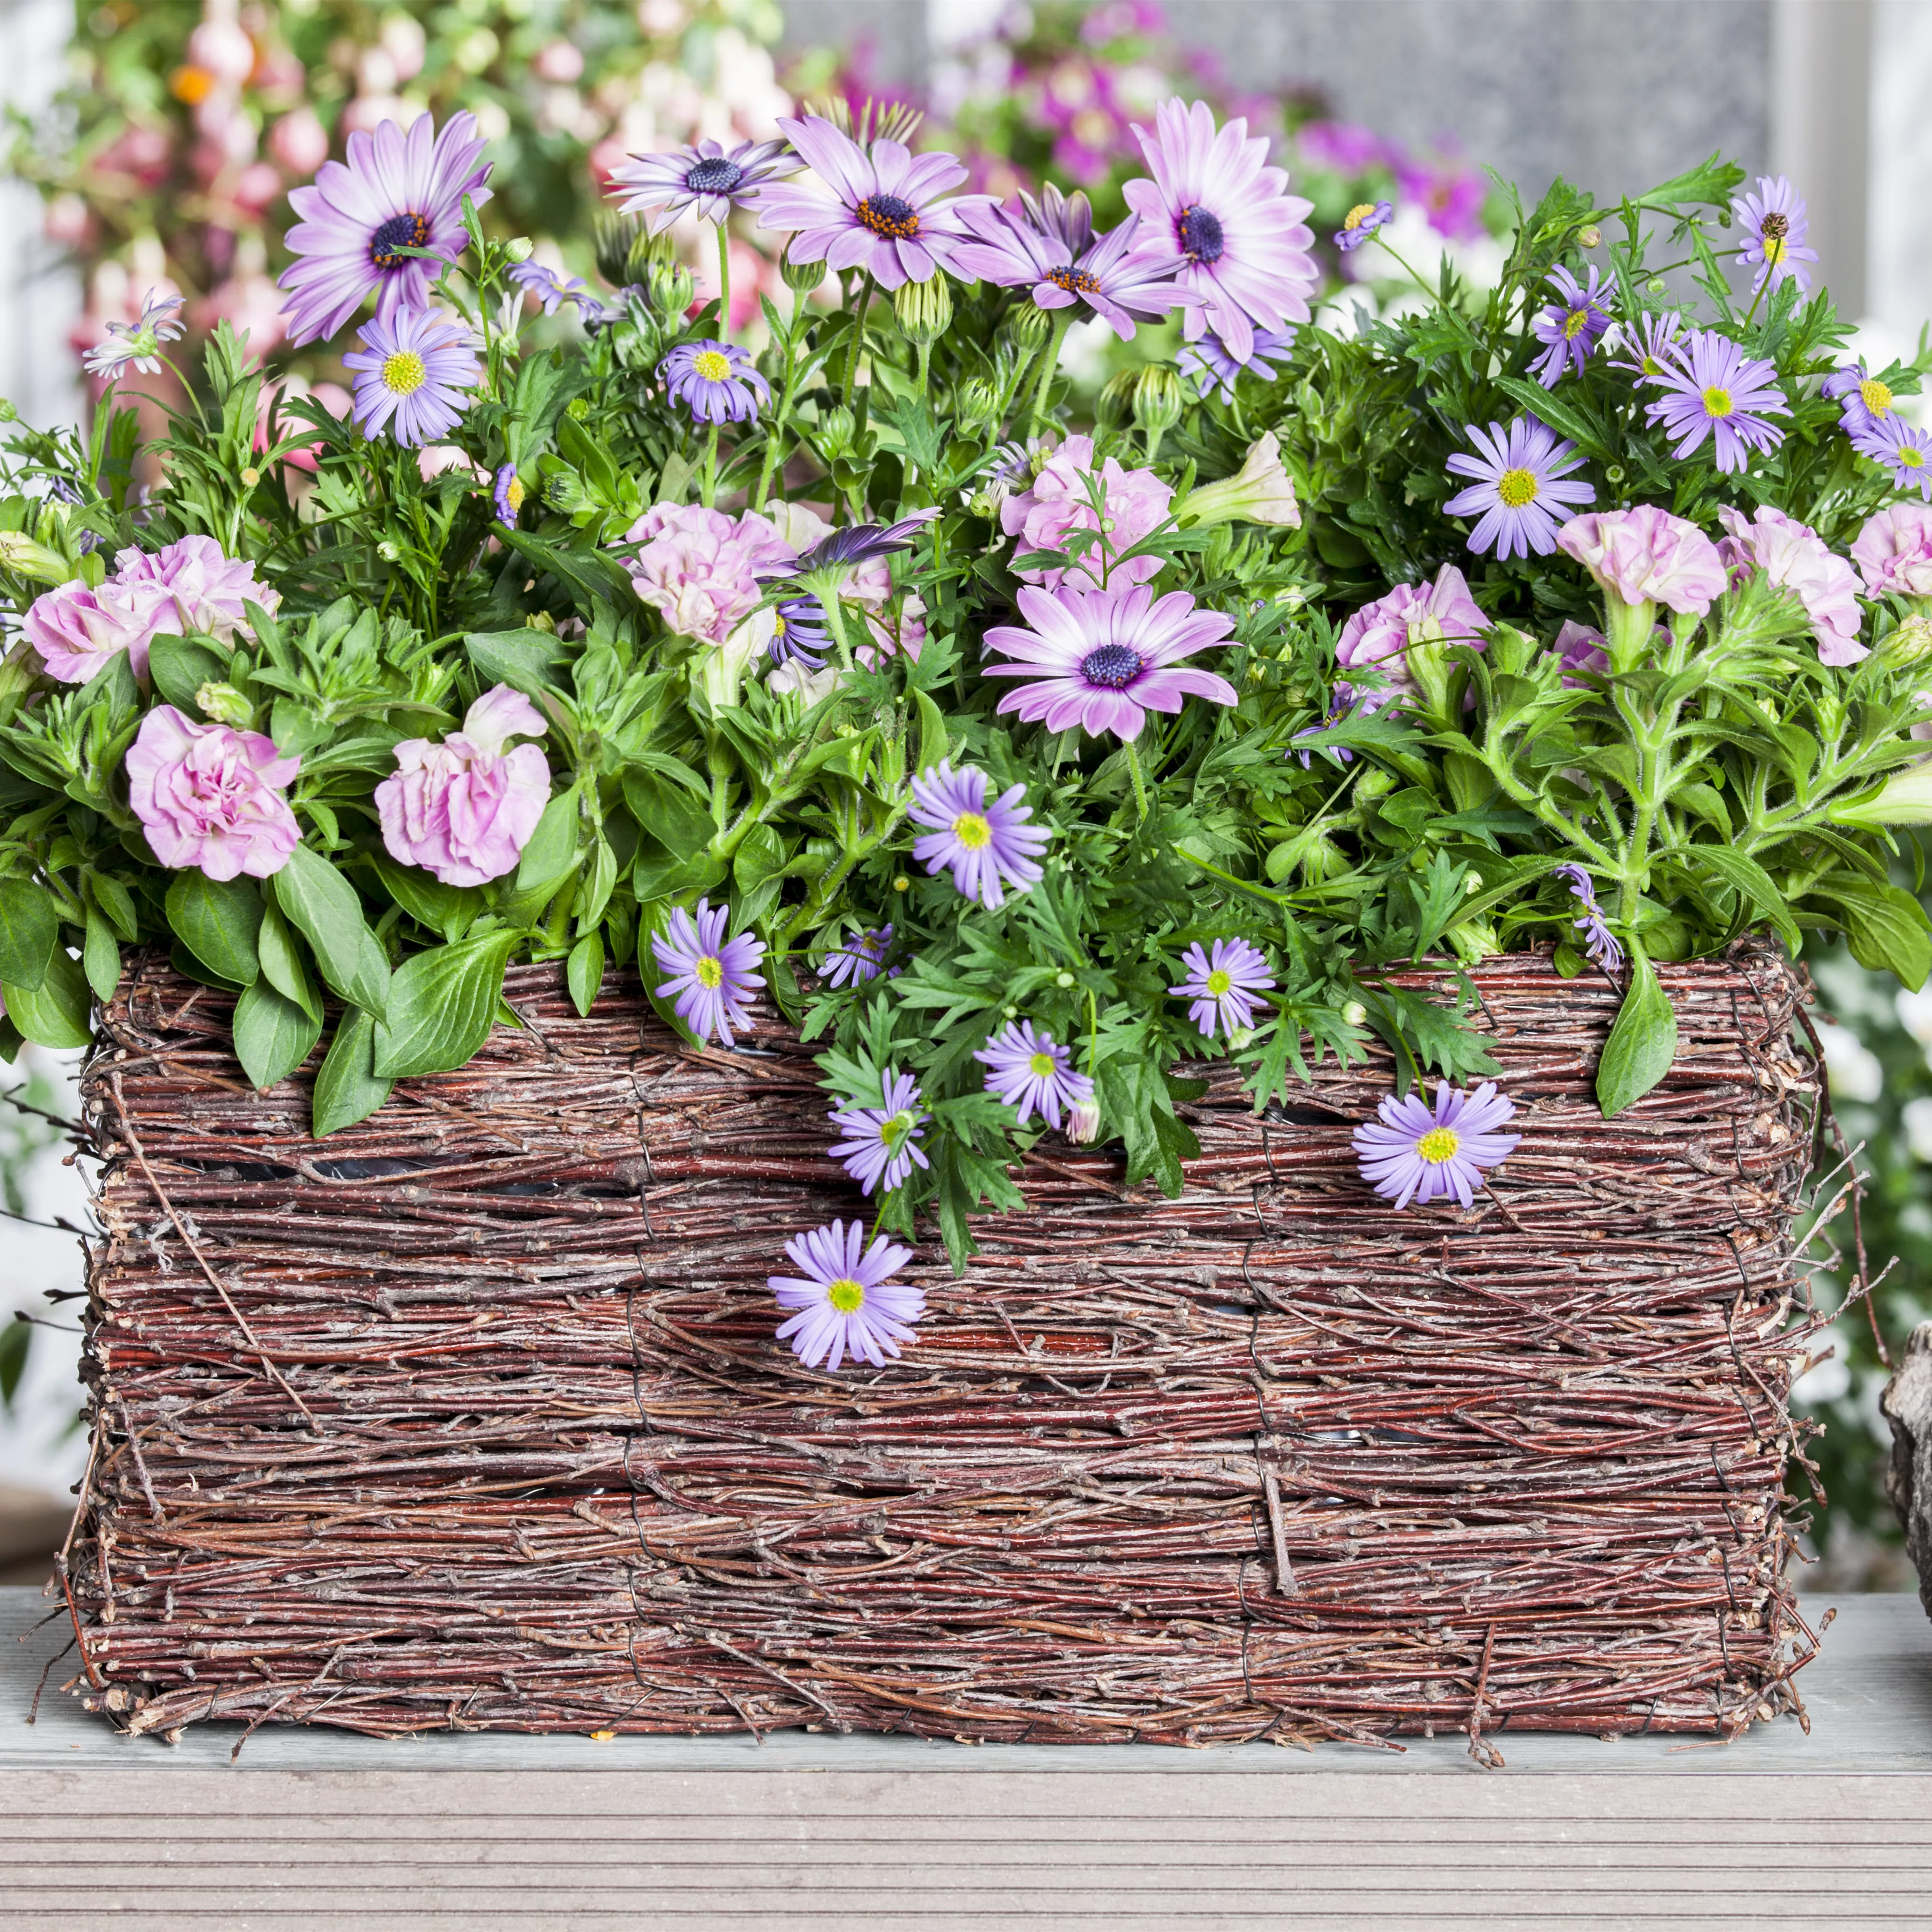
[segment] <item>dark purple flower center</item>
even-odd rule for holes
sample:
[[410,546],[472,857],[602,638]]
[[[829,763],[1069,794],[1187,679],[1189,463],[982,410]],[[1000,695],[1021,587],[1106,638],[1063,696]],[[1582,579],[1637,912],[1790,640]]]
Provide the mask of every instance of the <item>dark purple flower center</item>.
[[1225,250],[1225,233],[1218,218],[1203,207],[1194,206],[1183,210],[1178,220],[1177,232],[1180,248],[1192,262],[1209,266],[1220,259]]
[[910,240],[918,235],[921,224],[918,212],[911,203],[898,196],[882,194],[866,197],[857,204],[855,212],[862,224],[876,236],[896,240]]
[[1101,285],[1098,279],[1088,271],[1075,267],[1056,267],[1047,272],[1043,279],[1068,292],[1077,295],[1100,292]]
[[394,252],[400,248],[426,248],[430,236],[430,222],[424,214],[412,212],[393,215],[379,225],[370,238],[369,246],[370,260],[376,268],[386,274],[404,266],[410,258]]
[[736,189],[742,180],[744,170],[738,163],[723,156],[701,158],[687,171],[684,186],[692,193],[702,194],[728,194]]
[[1090,685],[1117,690],[1125,688],[1138,674],[1143,662],[1139,654],[1130,647],[1117,644],[1102,646],[1090,652],[1081,662],[1081,676]]

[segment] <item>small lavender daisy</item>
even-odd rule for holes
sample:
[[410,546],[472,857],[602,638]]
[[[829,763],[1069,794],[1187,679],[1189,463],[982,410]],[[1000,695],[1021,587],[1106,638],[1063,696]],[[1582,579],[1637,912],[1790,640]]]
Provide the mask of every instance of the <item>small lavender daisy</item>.
[[397,442],[410,447],[441,441],[460,419],[465,406],[459,392],[479,380],[482,372],[466,331],[439,310],[405,308],[386,322],[380,313],[358,332],[359,350],[344,356],[344,367],[357,372],[352,415],[366,436],[374,436],[388,425]]
[[499,469],[494,480],[494,501],[499,522],[512,527],[515,527],[526,493],[514,464],[506,464]]
[[[1293,734],[1286,756],[1298,758],[1304,770],[1311,768],[1313,753],[1306,748],[1297,751],[1292,748],[1300,740],[1318,735],[1354,715],[1355,694],[1346,682],[1337,685],[1331,695],[1329,707],[1321,722],[1304,728]],[[1324,754],[1342,764],[1353,762],[1355,753],[1346,746],[1331,746],[1321,748]],[[1369,707],[1370,716],[1375,707]]]
[[1236,380],[1244,369],[1265,382],[1273,382],[1276,374],[1276,364],[1286,360],[1298,332],[1292,326],[1278,330],[1258,328],[1252,332],[1252,352],[1246,364],[1236,361],[1218,336],[1210,332],[1181,348],[1175,362],[1180,374],[1193,376],[1204,398],[1217,388],[1220,400],[1231,406],[1236,399]]
[[744,350],[718,341],[700,340],[678,346],[661,363],[658,371],[670,398],[689,407],[694,422],[712,424],[755,421],[760,406],[770,400],[768,385]]
[[81,361],[88,374],[112,381],[130,366],[144,374],[160,373],[159,344],[178,338],[184,331],[176,316],[184,298],[149,291],[139,317],[131,324],[107,322],[108,339],[86,352]]
[[1869,374],[1866,364],[1862,360],[1838,369],[1820,386],[1822,394],[1841,403],[1840,428],[1852,436],[1870,433],[1892,415],[1894,406],[1894,393],[1888,385]]
[[1611,353],[1611,367],[1630,373],[1640,382],[1654,382],[1663,376],[1682,338],[1684,326],[1682,314],[1676,310],[1644,313],[1630,323],[1616,322],[1604,335],[1604,347]]
[[925,1298],[918,1288],[890,1279],[911,1258],[913,1250],[880,1238],[865,1247],[862,1223],[835,1221],[788,1241],[785,1253],[801,1272],[798,1276],[771,1276],[767,1282],[782,1310],[796,1311],[777,1329],[777,1340],[790,1340],[794,1354],[806,1366],[836,1370],[847,1356],[879,1366],[900,1354],[900,1345],[916,1340],[913,1325],[925,1312]]
[[1784,432],[1766,419],[1772,415],[1790,413],[1771,362],[1746,357],[1738,344],[1713,330],[1695,330],[1688,334],[1657,381],[1666,394],[1648,406],[1647,418],[1676,440],[1672,454],[1682,460],[1712,436],[1716,466],[1720,472],[1742,471],[1751,450],[1770,450],[1783,440]]
[[672,152],[632,157],[610,171],[610,194],[620,196],[620,209],[625,213],[650,213],[650,232],[661,233],[688,208],[694,208],[701,219],[722,226],[736,206],[752,198],[762,184],[796,172],[802,164],[782,140],[746,141],[728,152],[716,140],[706,139]]
[[1393,205],[1385,200],[1370,203],[1361,203],[1349,208],[1341,227],[1332,237],[1336,245],[1344,252],[1352,252],[1368,241],[1376,231],[1394,218]]
[[890,922],[878,928],[868,928],[826,954],[824,975],[828,986],[861,986],[878,976],[895,928]]
[[1773,286],[1787,278],[1795,280],[1801,294],[1808,290],[1810,278],[1801,263],[1818,262],[1818,254],[1804,244],[1809,230],[1806,206],[1786,177],[1758,178],[1756,192],[1732,199],[1730,210],[1746,240],[1738,256],[1743,263],[1760,265],[1753,284],[1754,293],[1764,287],[1768,279]]
[[656,990],[659,999],[676,994],[675,1013],[700,1041],[716,1036],[728,1048],[735,1045],[733,1026],[749,1032],[754,1023],[746,1002],[750,993],[766,982],[754,970],[766,952],[763,942],[747,933],[726,940],[728,907],[710,908],[704,898],[695,907],[695,920],[681,908],[673,910],[668,933],[652,936],[652,948],[659,968],[670,976]]
[[1580,907],[1580,914],[1574,922],[1574,929],[1582,936],[1586,957],[1606,973],[1613,973],[1622,967],[1624,958],[1621,946],[1607,927],[1595,896],[1593,882],[1586,870],[1579,864],[1567,863],[1556,867],[1556,876],[1563,879]]
[[1061,1126],[1062,1110],[1094,1100],[1093,1081],[1072,1070],[1070,1052],[1044,1033],[1036,1032],[1030,1021],[1005,1025],[973,1055],[988,1069],[984,1087],[1015,1109],[1022,1126],[1037,1112],[1056,1130]]
[[889,1192],[907,1179],[914,1164],[924,1169],[929,1163],[918,1144],[922,1123],[930,1117],[921,1106],[919,1085],[911,1076],[888,1068],[882,1081],[883,1108],[851,1107],[831,1112],[829,1119],[848,1137],[828,1150],[869,1196],[877,1187]]
[[1583,461],[1569,441],[1560,440],[1536,418],[1526,416],[1513,421],[1506,434],[1500,424],[1468,428],[1470,440],[1482,453],[1478,458],[1454,453],[1445,460],[1449,471],[1477,480],[1442,506],[1448,515],[1480,514],[1468,539],[1468,548],[1479,554],[1493,550],[1498,560],[1552,551],[1559,518],[1547,506],[1556,506],[1566,520],[1575,506],[1594,502],[1594,488],[1586,482],[1562,480]]
[[795,662],[814,672],[824,668],[824,650],[830,639],[824,608],[816,597],[808,595],[789,598],[778,603],[775,608],[775,628],[767,650],[775,665]]
[[969,766],[956,772],[944,760],[912,780],[910,815],[915,823],[932,829],[913,846],[914,859],[924,862],[930,875],[950,866],[956,888],[962,895],[994,910],[1004,904],[1003,881],[1023,892],[1040,880],[1043,871],[1036,860],[1049,842],[1047,832],[1025,822],[1032,817],[1023,784],[1016,784],[995,800],[988,801],[986,773]]
[[1211,955],[1196,942],[1182,956],[1188,975],[1181,983],[1169,988],[1172,994],[1190,1000],[1189,1016],[1205,1038],[1214,1039],[1217,1028],[1227,1036],[1253,1026],[1257,994],[1275,985],[1264,954],[1244,939],[1218,938],[1212,942]]
[[1520,1137],[1492,1131],[1515,1115],[1514,1103],[1488,1082],[1468,1093],[1439,1082],[1433,1110],[1418,1092],[1379,1102],[1378,1122],[1358,1125],[1352,1137],[1362,1178],[1400,1210],[1413,1198],[1420,1204],[1454,1195],[1466,1208],[1472,1204],[1472,1192],[1484,1186],[1484,1172],[1500,1164],[1518,1144]]
[[1580,285],[1567,267],[1558,266],[1546,278],[1547,285],[1556,290],[1562,299],[1541,311],[1532,326],[1536,338],[1549,346],[1532,367],[1544,388],[1554,388],[1564,371],[1580,374],[1599,338],[1611,322],[1607,302],[1611,286],[1602,281],[1594,264],[1588,268],[1588,286]]
[[508,272],[508,279],[525,293],[536,295],[545,315],[554,315],[567,304],[574,304],[591,310],[602,306],[580,278],[562,275],[532,260],[512,265]]
[[1902,489],[1917,489],[1924,500],[1932,500],[1932,437],[1909,424],[1894,410],[1868,431],[1852,435],[1852,446],[1861,454],[1890,466],[1896,484]]

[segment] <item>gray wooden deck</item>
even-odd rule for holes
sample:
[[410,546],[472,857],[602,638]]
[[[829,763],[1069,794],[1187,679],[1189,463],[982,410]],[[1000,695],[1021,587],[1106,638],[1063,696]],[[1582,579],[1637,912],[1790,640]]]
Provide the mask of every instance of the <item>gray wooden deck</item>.
[[1932,1924],[1932,1628],[1912,1597],[1846,1598],[1802,1687],[1813,1734],[1784,1719],[1730,1747],[1502,1734],[1505,1769],[1480,1770],[1456,1738],[1409,1742],[1407,1750],[967,1747],[908,1739],[785,1733],[768,1740],[436,1736],[399,1743],[265,1726],[230,1764],[238,1726],[194,1726],[178,1747],[121,1738],[50,1687],[32,1727],[24,1720],[42,1666],[64,1642],[60,1621],[15,1641],[46,1608],[35,1591],[0,1590],[0,1927],[17,1932],[127,1924],[152,1932],[306,1927],[365,1932],[416,1926],[841,1929],[952,1932],[1014,1926],[1133,1928],[1322,1925],[1334,1932],[1544,1928],[1832,1928]]

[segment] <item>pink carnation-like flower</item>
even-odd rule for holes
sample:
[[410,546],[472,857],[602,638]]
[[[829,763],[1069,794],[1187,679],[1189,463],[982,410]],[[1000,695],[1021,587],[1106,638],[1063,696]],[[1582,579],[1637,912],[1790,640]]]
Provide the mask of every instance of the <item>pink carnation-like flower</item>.
[[1868,596],[1874,598],[1896,593],[1916,597],[1932,596],[1932,507],[1922,503],[1900,503],[1876,512],[1865,522],[1850,551],[1862,576]]
[[1461,572],[1453,565],[1444,565],[1432,582],[1401,585],[1353,614],[1345,624],[1337,644],[1337,662],[1346,669],[1375,665],[1401,691],[1413,692],[1416,687],[1407,662],[1408,651],[1417,644],[1437,641],[1484,648],[1482,632],[1490,622],[1474,602]]
[[1587,568],[1600,589],[1626,604],[1657,603],[1681,614],[1703,615],[1727,586],[1727,575],[1715,546],[1698,526],[1654,506],[1640,505],[1626,510],[1587,514],[1570,520],[1558,533],[1558,546]]
[[280,872],[300,839],[298,826],[283,790],[299,772],[299,757],[282,758],[269,737],[219,724],[197,724],[170,705],[161,705],[147,714],[125,760],[131,805],[159,863],[175,868],[197,868],[212,880],[229,880],[243,873],[260,878]]
[[794,561],[794,554],[767,518],[749,512],[735,519],[720,512],[696,506],[659,503],[646,512],[626,534],[640,548],[628,568],[638,597],[659,610],[668,627],[679,635],[720,646],[758,605],[764,593],[758,576]]
[[124,583],[152,584],[164,592],[172,614],[157,628],[181,633],[197,632],[212,636],[225,645],[231,643],[236,630],[248,627],[244,605],[250,602],[272,614],[280,605],[280,592],[258,580],[250,562],[229,559],[214,538],[196,534],[186,537],[151,554],[130,547],[116,554],[117,578]]
[[1002,529],[1019,540],[1017,551],[1057,548],[1072,530],[1098,527],[1089,494],[1090,481],[1096,473],[1104,490],[1104,518],[1110,525],[1102,546],[1090,547],[1066,568],[1022,569],[1022,578],[1054,590],[1069,579],[1098,584],[1104,574],[1108,588],[1146,583],[1158,574],[1161,560],[1149,555],[1115,565],[1110,561],[1153,531],[1168,515],[1173,490],[1150,469],[1125,470],[1112,457],[1096,472],[1092,438],[1078,434],[1069,437],[1042,465],[1028,490],[1006,497],[1000,506]]
[[424,868],[446,884],[474,886],[504,876],[515,868],[549,800],[550,772],[543,752],[534,743],[505,750],[512,735],[542,737],[548,725],[526,697],[500,683],[478,698],[466,713],[462,729],[436,745],[427,740],[406,740],[394,748],[398,770],[376,788],[375,794],[386,848],[399,862]]
[[64,683],[84,684],[116,656],[125,652],[137,678],[146,681],[149,644],[157,632],[175,629],[165,592],[153,584],[109,580],[94,589],[75,580],[60,585],[37,598],[23,620],[24,635],[40,655],[48,674]]
[[1571,620],[1565,620],[1554,641],[1553,649],[1567,667],[1560,681],[1566,688],[1585,688],[1587,680],[1574,672],[1606,673],[1610,668],[1606,639],[1601,632]]
[[1811,619],[1821,664],[1847,667],[1870,654],[1857,638],[1862,617],[1858,597],[1858,579],[1850,564],[1830,550],[1815,531],[1772,508],[1761,506],[1750,520],[1734,508],[1724,505],[1717,512],[1729,535],[1718,544],[1718,554],[1738,582],[1756,569],[1771,583],[1796,593]]

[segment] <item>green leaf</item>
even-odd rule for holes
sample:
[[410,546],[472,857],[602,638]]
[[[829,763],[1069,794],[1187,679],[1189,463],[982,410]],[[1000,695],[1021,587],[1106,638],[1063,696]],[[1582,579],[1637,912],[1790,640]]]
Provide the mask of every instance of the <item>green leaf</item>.
[[409,958],[394,974],[388,1018],[378,1028],[373,1066],[376,1076],[391,1079],[454,1070],[466,1064],[488,1040],[500,996],[506,964],[518,938],[514,929],[499,929],[452,944],[426,950]]
[[674,857],[690,860],[709,847],[715,829],[706,805],[688,789],[655,771],[632,766],[624,772],[623,787],[626,806],[641,829],[655,838]]
[[754,826],[740,844],[734,860],[733,873],[734,881],[741,892],[749,892],[766,881],[782,874],[789,857],[784,842],[775,829],[767,824]]
[[920,724],[920,772],[929,770],[946,757],[949,742],[944,718],[937,704],[924,691],[914,688],[913,694]]
[[447,885],[417,867],[402,866],[380,854],[373,861],[377,877],[394,902],[416,921],[440,934],[446,943],[460,938],[483,910],[484,900],[478,889]]
[[92,905],[87,910],[82,963],[86,977],[96,998],[104,1004],[112,998],[118,988],[122,969],[119,950],[112,930],[103,915]]
[[131,945],[138,940],[140,929],[138,911],[127,887],[112,875],[97,872],[89,872],[88,881],[93,898],[122,941]]
[[312,1099],[311,1135],[316,1140],[368,1118],[386,1101],[394,1082],[375,1074],[372,1060],[377,1024],[372,1015],[352,1006],[344,1010],[316,1078]]
[[320,1022],[322,1016],[320,1006],[288,923],[276,908],[265,907],[261,926],[256,937],[262,976],[286,999],[296,1004]]
[[538,890],[560,881],[574,865],[578,853],[579,799],[574,786],[550,800],[522,854],[514,886],[518,892]]
[[301,1066],[320,1038],[322,1024],[320,1014],[312,1014],[274,988],[265,977],[260,977],[238,998],[234,1012],[233,1035],[236,1054],[251,1084],[260,1091],[271,1088]]
[[1606,455],[1602,434],[1594,423],[1577,408],[1540,385],[1520,377],[1498,376],[1496,387],[1550,428],[1577,444],[1586,454],[1601,458]]
[[39,987],[57,946],[59,934],[59,921],[50,894],[29,880],[16,878],[0,880],[0,982],[30,988]]
[[201,716],[196,694],[206,683],[228,682],[231,668],[228,659],[212,647],[172,634],[160,633],[152,638],[149,647],[149,676],[155,689],[164,699],[194,718]]
[[25,1040],[50,1048],[68,1048],[86,1046],[92,1042],[90,990],[81,964],[58,946],[48,962],[40,986],[29,988],[0,981],[0,994],[10,1019]]
[[328,860],[306,846],[297,845],[282,870],[273,875],[273,890],[280,908],[310,944],[325,981],[339,996],[380,1016],[387,1008],[388,971],[380,964],[380,955],[364,945],[368,931],[356,890]]
[[724,879],[728,869],[724,862],[704,851],[685,860],[658,849],[651,843],[641,845],[632,874],[633,892],[640,904],[654,899],[710,890]]
[[533,698],[539,698],[546,690],[568,691],[568,685],[562,668],[568,662],[568,648],[551,633],[526,628],[516,631],[465,634],[463,644],[480,680],[487,685],[506,684]]
[[1845,875],[1810,887],[1810,895],[1837,903],[1850,951],[1857,962],[1869,970],[1889,970],[1908,990],[1918,991],[1932,974],[1932,925],[1916,898],[1900,887]]
[[588,1017],[602,986],[605,967],[604,948],[601,932],[593,931],[577,942],[568,956],[566,968],[567,986],[572,1000],[580,1016]]
[[1632,947],[1630,983],[1601,1056],[1594,1088],[1604,1118],[1612,1118],[1654,1088],[1668,1072],[1676,1051],[1678,1030],[1674,1010],[1646,956]]
[[252,879],[240,878],[224,882],[212,880],[198,871],[188,869],[178,875],[166,893],[165,910],[170,927],[195,957],[219,977],[240,987],[254,983],[260,973],[257,937],[264,912],[260,890]]
[[1749,907],[1774,926],[1794,952],[1802,943],[1799,932],[1791,916],[1785,896],[1762,867],[1744,853],[1729,844],[1698,844],[1669,848],[1668,856],[1702,868],[1735,890]]

